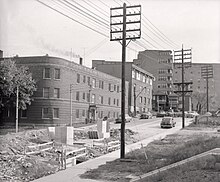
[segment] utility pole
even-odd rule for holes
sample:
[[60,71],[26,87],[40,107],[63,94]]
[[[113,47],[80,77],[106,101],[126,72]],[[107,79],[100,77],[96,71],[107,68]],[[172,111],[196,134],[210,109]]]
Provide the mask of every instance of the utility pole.
[[209,78],[213,78],[213,66],[211,65],[204,65],[206,66],[202,66],[201,69],[201,75],[205,80],[206,78],[206,89],[207,97],[206,95],[207,99],[207,112],[209,112],[209,97],[208,99],[209,95],[209,85],[208,81],[209,83]]
[[[130,6],[126,6],[126,2],[125,4],[124,2],[123,7],[110,8],[110,41],[118,41],[121,43],[122,47],[122,61],[121,88],[122,92],[121,93],[121,116],[122,120],[121,125],[121,139],[120,154],[120,158],[123,159],[125,158],[125,73],[126,51],[126,46],[128,45],[125,40],[129,40],[128,44],[132,40],[134,40],[140,38],[141,34],[140,26],[141,24],[141,7],[140,5]],[[139,28],[135,28],[138,24]],[[134,19],[138,17],[138,20]]]
[[19,87],[17,84],[16,91],[16,134],[18,131],[18,108],[19,104],[18,106],[19,102]]
[[[173,92],[176,93],[181,93],[182,99],[182,128],[186,127],[185,126],[185,94],[193,91],[188,90],[184,90],[185,86],[190,86],[188,85],[193,83],[191,82],[185,82],[184,76],[185,72],[184,73],[184,68],[191,67],[192,54],[192,50],[190,49],[183,50],[183,46],[182,44],[182,49],[177,51],[174,51],[174,66],[178,65],[177,66],[177,67],[182,69],[182,82],[180,83],[174,83],[174,85],[178,85],[178,89],[181,85],[181,90],[175,91]],[[191,60],[188,62],[184,62],[184,60]],[[182,62],[179,62],[180,61]]]

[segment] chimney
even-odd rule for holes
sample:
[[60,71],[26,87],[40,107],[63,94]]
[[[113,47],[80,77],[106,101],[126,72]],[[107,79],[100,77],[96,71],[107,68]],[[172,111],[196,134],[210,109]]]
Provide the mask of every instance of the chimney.
[[3,52],[4,51],[0,50],[0,58],[3,58]]
[[81,56],[79,59],[79,64],[82,65],[83,65],[83,58]]

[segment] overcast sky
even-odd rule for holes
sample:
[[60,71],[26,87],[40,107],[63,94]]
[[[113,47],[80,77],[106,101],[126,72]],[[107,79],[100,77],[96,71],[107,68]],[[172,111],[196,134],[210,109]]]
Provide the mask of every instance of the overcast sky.
[[[120,43],[109,40],[110,29],[105,24],[109,25],[110,15],[110,7],[117,7],[122,6],[122,0],[68,0],[69,4],[64,0],[43,0],[43,2],[72,18],[72,20],[58,13],[35,0],[0,0],[0,49],[4,51],[4,56],[32,56],[49,54],[51,56],[56,56],[77,61],[79,56],[83,57],[85,65],[91,67],[91,63],[93,59],[115,60],[121,61],[121,47]],[[220,63],[220,0],[125,0],[126,5],[141,5],[142,9],[142,23],[141,27],[142,35],[141,39],[137,43],[131,42],[127,49],[127,61],[131,61],[137,57],[137,52],[146,49],[162,49],[176,50],[181,49],[182,43],[185,48],[192,48],[193,52],[193,63],[204,62],[215,62]],[[96,17],[98,24],[83,16],[83,11],[89,13],[88,18]],[[74,7],[78,8],[79,14],[75,11]],[[79,21],[81,24],[74,21]]]

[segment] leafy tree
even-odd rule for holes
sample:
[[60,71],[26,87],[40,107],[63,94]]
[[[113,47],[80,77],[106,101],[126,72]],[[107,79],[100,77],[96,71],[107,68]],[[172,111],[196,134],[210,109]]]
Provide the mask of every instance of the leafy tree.
[[24,66],[17,66],[13,60],[9,59],[5,59],[0,61],[0,111],[1,111],[5,108],[11,106],[15,106],[16,102],[16,92],[18,87],[19,93],[19,109],[23,109],[23,110],[27,108],[27,105],[30,105],[32,100],[31,96],[33,95],[34,91],[36,91],[36,84],[34,79],[33,81],[32,75],[33,74],[29,73],[28,68]]

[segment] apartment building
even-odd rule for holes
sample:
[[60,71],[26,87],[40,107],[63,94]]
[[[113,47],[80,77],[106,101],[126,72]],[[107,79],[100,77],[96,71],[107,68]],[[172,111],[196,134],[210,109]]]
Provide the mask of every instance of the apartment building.
[[[37,85],[37,90],[33,96],[34,101],[28,107],[26,111],[19,111],[19,123],[29,123],[43,125],[70,125],[70,123],[80,123],[88,121],[95,121],[100,118],[100,119],[106,116],[113,119],[119,116],[121,109],[121,95],[120,91],[121,85],[121,79],[115,77],[91,68],[61,58],[45,55],[47,56],[19,57],[10,58],[15,61],[17,65],[24,65],[28,67]],[[15,122],[15,108],[9,108],[3,113],[2,120],[5,122],[11,123]],[[126,88],[128,88],[128,82],[126,82]],[[126,112],[128,112],[128,108],[126,105]],[[127,93],[126,99],[128,95]]]
[[[133,62],[126,62],[125,67],[125,80],[129,82],[128,93],[128,110],[130,114],[133,113],[133,114],[145,112],[153,110],[152,109],[152,92],[154,76],[152,74],[145,70],[133,64]],[[121,74],[122,66],[121,62],[117,61],[94,60],[93,60],[92,63],[92,67],[95,69],[119,78],[121,78]]]
[[[220,63],[193,63],[192,62],[191,67],[186,68],[184,71],[185,72],[184,77],[185,77],[184,81],[187,82],[192,82],[187,89],[193,91],[192,94],[188,95],[185,103],[186,107],[192,107],[188,109],[199,111],[203,113],[207,111],[207,99],[206,95],[207,91],[207,81],[202,76],[201,69],[202,67],[206,67],[208,65],[212,65],[213,69],[213,78],[208,79],[209,109],[211,111],[220,108]],[[182,78],[181,73],[182,75],[182,70],[180,69],[176,69],[175,67],[174,74],[174,82],[181,82]]]
[[134,59],[133,61],[135,65],[153,74],[155,78],[155,80],[153,83],[153,92],[152,109],[156,111],[165,110],[165,111],[171,108],[175,110],[178,106],[178,99],[177,95],[173,93],[173,60],[172,51],[168,50],[144,50],[146,51],[139,52],[137,59]]

